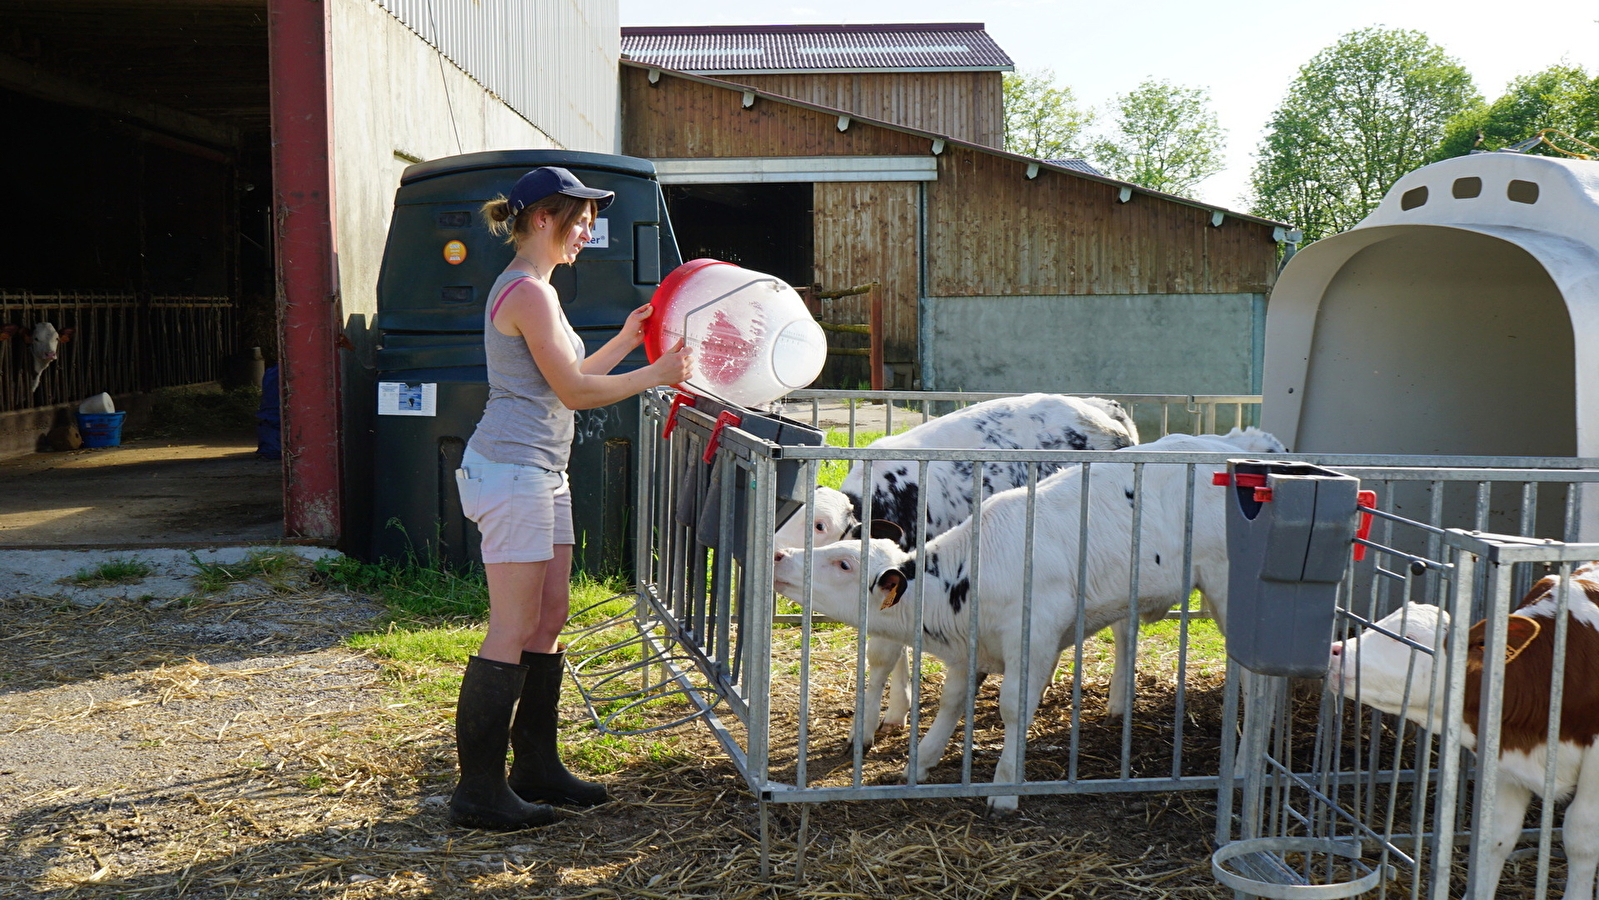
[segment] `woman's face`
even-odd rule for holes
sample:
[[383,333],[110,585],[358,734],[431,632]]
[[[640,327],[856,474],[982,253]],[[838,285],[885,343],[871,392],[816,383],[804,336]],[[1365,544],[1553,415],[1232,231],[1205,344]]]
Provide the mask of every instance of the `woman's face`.
[[570,263],[574,262],[586,243],[592,239],[593,235],[594,216],[591,208],[582,211],[566,230],[562,231],[552,225],[552,239],[555,243],[557,258],[563,263]]

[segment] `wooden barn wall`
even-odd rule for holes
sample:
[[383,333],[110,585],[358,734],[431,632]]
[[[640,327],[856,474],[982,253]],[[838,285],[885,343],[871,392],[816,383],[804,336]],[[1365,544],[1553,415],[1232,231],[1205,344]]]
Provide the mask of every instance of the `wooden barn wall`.
[[[885,324],[885,360],[891,363],[915,360],[917,351],[918,269],[918,184],[905,182],[867,182],[863,183],[816,183],[814,191],[814,255],[815,277],[823,291],[838,290],[874,281],[880,284]],[[869,299],[865,295],[824,301],[824,320],[839,323],[868,323]],[[865,344],[833,334],[840,344]]]
[[729,75],[723,79],[788,97],[987,146],[1000,147],[1003,142],[1002,72],[832,73],[805,74]]
[[838,132],[835,116],[805,108],[758,99],[753,108],[743,109],[741,93],[667,75],[651,86],[645,69],[622,67],[623,126],[623,154],[648,158],[703,158],[777,156],[926,155],[931,144],[928,139],[885,129],[860,126]]
[[1136,194],[1128,203],[1117,202],[1118,187],[1044,169],[1035,180],[1027,180],[1023,163],[964,148],[949,148],[940,157],[938,181],[928,183],[928,295],[937,296],[1257,293],[1267,291],[1274,276],[1275,247],[1270,226],[1232,219],[1212,228],[1210,211]]
[[[1212,211],[1141,194],[1119,203],[1120,186],[1044,169],[1029,181],[1024,161],[951,145],[938,156],[938,180],[924,183],[817,182],[813,189],[814,280],[829,291],[875,280],[882,283],[888,362],[915,360],[926,339],[930,360],[921,360],[924,383],[936,389],[1067,389],[1249,392],[1258,389],[1261,322],[1275,271],[1276,247],[1270,225],[1229,217],[1212,227]],[[860,123],[840,133],[831,114],[763,99],[743,110],[739,92],[666,75],[650,86],[646,70],[623,67],[623,153],[650,158],[927,155],[931,139]],[[866,300],[833,300],[822,318],[837,323],[867,322]],[[1101,335],[1063,358],[1055,334]],[[922,187],[926,187],[925,264],[918,254]],[[1173,364],[1115,369],[1127,360],[1150,360],[1152,354]],[[866,371],[853,362],[828,367],[859,381]],[[1056,322],[1046,333],[1025,323]],[[852,345],[851,336],[834,337],[838,345]]]

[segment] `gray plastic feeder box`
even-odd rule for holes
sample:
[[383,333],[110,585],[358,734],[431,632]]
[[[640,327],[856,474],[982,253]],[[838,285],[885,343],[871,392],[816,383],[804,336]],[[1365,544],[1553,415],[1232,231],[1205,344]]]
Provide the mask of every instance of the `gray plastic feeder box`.
[[[676,516],[679,523],[695,528],[697,542],[713,549],[721,549],[721,521],[729,515],[722,508],[722,481],[735,466],[726,457],[714,454],[722,428],[736,428],[753,437],[782,446],[821,446],[825,437],[821,430],[774,413],[763,413],[711,399],[678,392],[662,435],[669,438],[680,422],[689,426],[683,430],[685,438],[693,441],[695,451],[686,457]],[[778,459],[775,466],[776,494],[775,524],[780,527],[804,505],[805,489],[798,479],[803,461]],[[741,562],[746,556],[751,498],[747,478],[735,476],[732,503],[732,552]],[[717,423],[708,430],[691,423],[689,417],[678,418],[678,408],[687,405]]]
[[1359,479],[1310,464],[1236,459],[1216,482],[1228,486],[1227,533],[1230,566],[1227,643],[1229,657],[1254,673],[1273,676],[1320,677],[1327,670],[1337,591],[1349,563],[1356,530]]

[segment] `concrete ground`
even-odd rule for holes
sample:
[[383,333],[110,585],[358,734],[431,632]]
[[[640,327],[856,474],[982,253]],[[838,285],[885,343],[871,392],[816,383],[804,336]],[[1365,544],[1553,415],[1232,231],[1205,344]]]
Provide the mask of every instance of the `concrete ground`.
[[[836,400],[817,401],[805,400],[785,400],[775,405],[775,411],[787,417],[806,424],[814,422],[824,430],[848,430],[852,421],[858,432],[884,432],[889,422],[889,411],[886,404],[879,402],[865,402],[852,404]],[[898,404],[892,414],[892,426],[896,433],[908,425],[918,424],[925,420],[919,408],[914,410]]]
[[282,537],[281,462],[256,457],[254,439],[221,437],[173,440],[154,438],[127,441],[120,447],[52,453],[37,453],[0,461],[0,479],[9,489],[0,492],[0,547],[27,548],[137,545],[148,546],[180,546],[198,543],[271,542]]
[[[0,479],[8,488],[0,493],[0,596],[25,595],[59,597],[83,604],[121,596],[167,598],[193,593],[194,555],[203,563],[231,564],[283,538],[281,462],[256,457],[254,437],[206,437],[176,439],[148,438],[125,441],[121,447],[35,454],[0,460]],[[79,586],[70,577],[112,558],[137,558],[155,569],[151,577],[133,585]]]

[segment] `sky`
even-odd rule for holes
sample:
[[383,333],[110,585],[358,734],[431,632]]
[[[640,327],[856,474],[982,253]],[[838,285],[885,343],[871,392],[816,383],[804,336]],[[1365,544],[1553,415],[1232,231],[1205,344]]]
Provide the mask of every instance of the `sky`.
[[1246,210],[1249,173],[1267,121],[1302,65],[1350,31],[1373,26],[1420,30],[1465,67],[1486,99],[1493,101],[1511,80],[1563,61],[1599,73],[1599,4],[1586,0],[1552,0],[1469,4],[1454,0],[1339,0],[1321,3],[1288,3],[1259,0],[1151,0],[1089,3],[1082,0],[962,0],[812,0],[800,4],[783,0],[618,0],[622,25],[864,24],[922,22],[980,22],[1021,71],[1053,69],[1057,84],[1069,86],[1081,103],[1104,111],[1121,94],[1152,78],[1209,90],[1211,105],[1227,135],[1226,169],[1198,186],[1195,197],[1234,210]]

